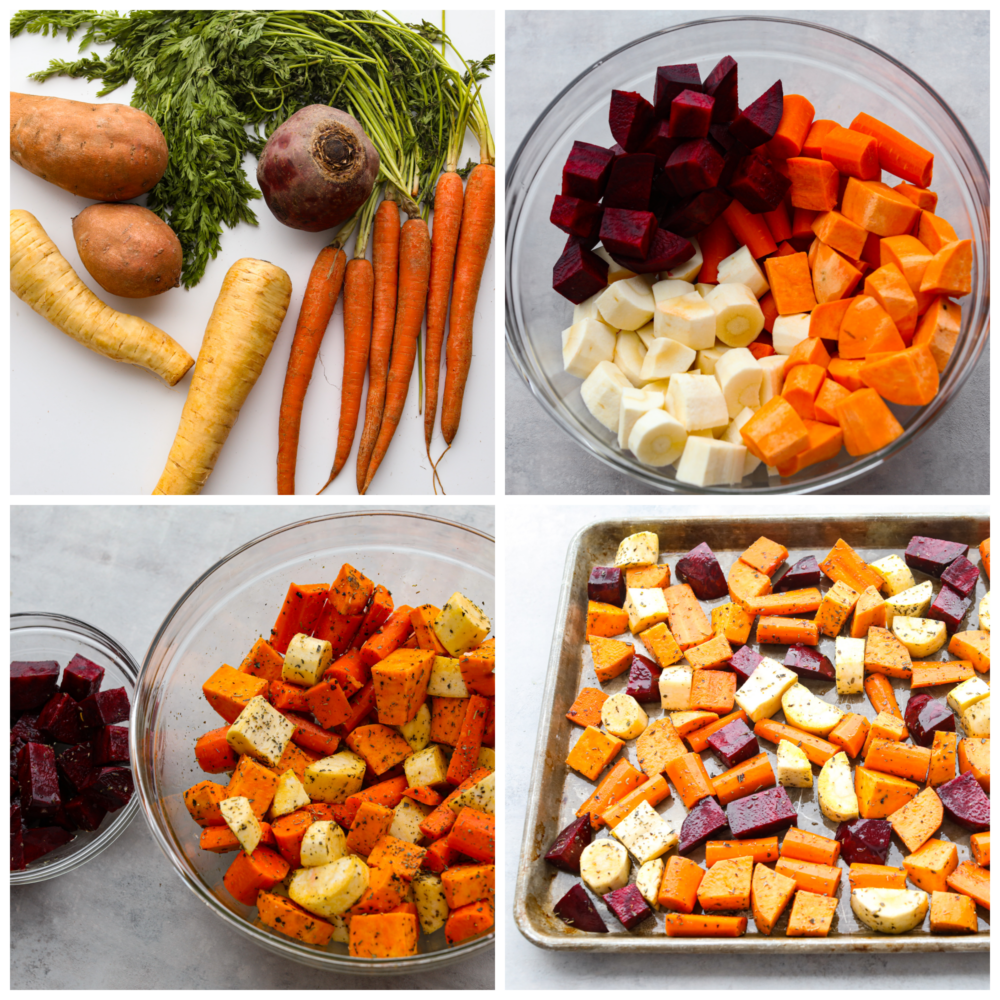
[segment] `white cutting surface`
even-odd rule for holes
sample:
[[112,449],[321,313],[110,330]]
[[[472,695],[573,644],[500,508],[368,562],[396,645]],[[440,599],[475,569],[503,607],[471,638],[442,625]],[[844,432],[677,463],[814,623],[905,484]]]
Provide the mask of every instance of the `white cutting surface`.
[[[82,347],[39,316],[11,293],[11,494],[149,494],[159,478],[178,425],[191,373],[172,390],[144,370],[113,362]],[[169,333],[196,358],[206,324],[228,268],[240,257],[258,257],[282,266],[292,278],[291,305],[264,371],[249,397],[203,493],[220,494],[275,494],[279,402],[295,324],[309,272],[319,250],[329,242],[333,233],[307,233],[285,227],[272,217],[263,200],[252,203],[260,224],[223,230],[221,251],[198,286],[187,292],[182,286],[150,299],[123,299],[104,292],[82,266],[72,234],[71,219],[90,203],[11,164],[10,207],[30,211],[86,284],[114,309],[139,315]],[[474,351],[459,433],[439,471],[448,494],[494,494],[495,252],[491,246],[475,317]],[[297,493],[314,494],[328,478],[336,445],[343,360],[342,302],[338,304],[323,343],[304,406],[296,485]],[[432,494],[432,477],[424,446],[423,416],[418,414],[415,368],[401,423],[368,494],[373,495]],[[76,59],[78,42],[26,34],[10,41],[11,90],[87,101],[94,100],[102,84],[61,76],[39,84],[26,78],[55,58]],[[496,50],[493,11],[448,11],[446,29],[465,58],[480,58]],[[360,424],[350,459],[325,495],[356,495],[355,467]],[[440,22],[441,10],[398,10],[402,20]],[[491,77],[482,88],[494,134],[494,82]],[[100,100],[128,104],[134,87],[131,83]],[[469,133],[460,163],[479,160],[478,146]],[[430,450],[435,460],[445,446],[438,425]],[[243,166],[255,187],[256,160],[248,155]]]

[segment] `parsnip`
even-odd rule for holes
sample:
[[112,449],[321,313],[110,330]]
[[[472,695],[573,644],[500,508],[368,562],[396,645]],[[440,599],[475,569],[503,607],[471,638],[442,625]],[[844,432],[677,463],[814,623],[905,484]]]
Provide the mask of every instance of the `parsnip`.
[[171,495],[200,493],[236,420],[268,357],[287,310],[291,294],[291,282],[285,270],[264,261],[244,257],[228,270],[206,329],[178,430],[164,470],[153,493]]
[[113,360],[132,364],[151,371],[172,386],[182,378],[194,362],[192,357],[166,333],[139,317],[118,312],[100,300],[83,282],[47,235],[38,220],[26,210],[12,210],[10,240],[11,288],[17,296],[53,325],[83,345]]

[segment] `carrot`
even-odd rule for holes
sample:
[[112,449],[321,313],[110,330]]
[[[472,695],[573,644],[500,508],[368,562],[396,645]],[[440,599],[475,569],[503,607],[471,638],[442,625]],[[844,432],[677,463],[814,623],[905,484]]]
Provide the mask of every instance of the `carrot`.
[[710,777],[699,754],[691,752],[671,760],[666,766],[666,774],[674,786],[686,809],[690,810],[697,802],[715,794]]
[[578,818],[589,813],[591,825],[594,829],[599,829],[602,824],[601,815],[631,792],[647,782],[647,776],[635,768],[626,760],[620,760],[602,780],[594,791],[576,811]]
[[757,639],[758,643],[791,644],[802,644],[815,646],[819,644],[819,631],[815,621],[807,619],[789,618],[777,616],[760,616],[757,623]]
[[705,846],[705,867],[710,868],[719,861],[732,858],[749,856],[756,863],[760,863],[776,861],[779,856],[778,840],[776,836],[768,838],[741,840],[719,841],[708,841]]
[[738,764],[732,768],[711,779],[714,795],[722,806],[731,802],[775,785],[776,779],[769,759],[766,753],[761,753]]
[[[778,318],[778,312],[772,295],[769,291],[757,302],[764,316],[764,330],[769,334],[773,334],[774,321]],[[747,346],[758,360],[763,356],[769,356],[775,353],[772,343],[763,342],[759,338]]]
[[369,357],[369,383],[364,424],[357,459],[357,486],[359,493],[363,493],[372,452],[379,434],[385,400],[386,386],[396,309],[398,278],[400,233],[399,208],[391,189],[387,187],[385,199],[376,212],[373,231],[372,250],[374,281],[372,330]]
[[821,157],[832,164],[841,173],[864,180],[878,180],[881,176],[878,154],[878,143],[873,137],[838,126],[826,133],[821,144]]
[[770,935],[775,925],[796,892],[796,881],[770,869],[763,864],[757,863],[754,869],[751,885],[751,905],[757,930],[766,935]]
[[783,855],[775,865],[775,871],[795,881],[798,889],[828,896],[834,896],[838,887],[842,870],[838,867],[824,864],[794,859]]
[[780,723],[770,719],[761,719],[754,726],[754,734],[775,744],[784,739],[801,748],[811,763],[821,766],[839,751],[838,747],[823,739],[786,724]]
[[[877,674],[870,674],[864,678],[864,690],[876,713],[886,713],[903,722],[903,716],[896,700],[895,694],[891,683],[885,675]],[[903,739],[907,738],[908,734],[904,723],[903,730]]]
[[334,754],[340,741],[339,735],[328,732],[307,718],[290,711],[281,713],[296,727],[291,739],[293,743],[305,749],[320,753],[327,756]]
[[[394,809],[402,800],[407,787],[407,781],[404,775],[384,779],[348,797],[345,804],[359,808],[366,802],[376,803],[389,809]],[[351,822],[357,814],[356,810]]]
[[832,130],[839,127],[837,122],[830,120],[819,119],[812,122],[802,147],[800,155],[809,157],[820,158],[823,137]]
[[275,820],[272,826],[272,830],[278,850],[293,869],[301,866],[301,844],[305,833],[315,820],[306,810],[297,810],[292,813]]
[[864,113],[859,113],[851,123],[850,129],[873,137],[877,140],[879,167],[921,188],[927,188],[931,182],[933,170],[933,154],[884,123]]
[[833,839],[793,827],[786,833],[781,846],[781,857],[816,863],[828,866],[836,866],[840,852],[840,843]]
[[894,867],[875,864],[859,863],[850,863],[848,872],[851,889],[870,887],[879,888],[891,888],[906,889],[906,874],[903,870]]
[[[284,602],[270,634],[270,643],[283,664],[283,657],[292,638],[298,633],[312,635],[325,605],[329,588],[324,584],[299,585],[293,582],[289,586]],[[270,669],[253,676],[266,676],[270,680],[281,679],[281,670]]]
[[738,202],[734,200],[721,215],[733,235],[739,243],[748,247],[752,256],[757,259],[776,253],[777,245],[763,217],[752,214]]
[[[793,209],[806,209],[816,212],[832,211],[838,203],[838,187],[839,173],[832,164],[824,160],[807,157],[793,157],[786,161],[791,182],[790,196]],[[793,224],[793,236],[798,234]]]
[[250,856],[243,851],[239,852],[225,875],[223,881],[226,888],[237,901],[249,906],[256,905],[259,890],[269,890],[285,878],[289,870],[289,865],[279,854],[267,847],[258,846]]
[[867,388],[856,391],[836,405],[836,412],[844,434],[844,446],[852,457],[871,453],[891,443],[903,433],[902,427],[874,389]]
[[647,589],[654,588],[663,589],[671,585],[671,572],[668,564],[659,564],[652,566],[626,568],[626,587]]
[[893,829],[911,853],[917,851],[940,827],[944,817],[943,805],[933,788],[927,787],[900,808],[890,814],[887,818]]
[[670,797],[670,788],[662,774],[658,774],[651,779],[637,786],[630,792],[608,806],[595,821],[595,815],[591,813],[591,825],[597,827],[605,825],[612,829],[639,807],[642,802],[647,802],[654,807]]
[[934,734],[927,780],[930,787],[935,787],[953,779],[956,775],[956,755],[957,733],[937,730]]
[[828,740],[845,751],[850,758],[855,758],[862,749],[871,725],[865,717],[856,713],[846,713],[828,735]]
[[921,783],[926,782],[930,763],[931,753],[930,748],[908,744],[900,741],[874,739],[866,753],[864,765],[867,769],[890,774]]
[[[203,828],[199,841],[199,848],[214,853],[229,853],[241,849],[241,844],[235,833],[227,826],[210,826]],[[263,821],[259,823],[261,830],[261,838],[260,843],[270,846],[275,846],[276,842],[271,825]]]
[[718,280],[717,264],[740,248],[739,244],[721,215],[701,232],[698,237],[703,258],[703,262],[698,277],[701,282],[715,284]]
[[812,240],[813,234],[812,225],[816,217],[821,213],[816,210],[802,208],[793,206],[791,232],[791,240],[804,239]]
[[163,331],[141,318],[118,312],[104,303],[86,286],[49,238],[36,218],[24,210],[11,210],[10,215],[11,230],[10,242],[11,289],[22,300],[61,331],[92,350],[113,360],[132,364],[152,372],[171,386],[176,385],[195,362],[187,352]]
[[747,925],[747,916],[727,916],[715,914],[699,914],[667,913],[666,918],[665,934],[670,937],[740,937],[745,933]]
[[697,901],[697,892],[707,872],[691,859],[672,854],[664,868],[657,896],[657,903],[665,908],[685,914],[692,913]]
[[764,218],[775,242],[780,244],[778,254],[794,253],[795,249],[785,242],[792,237],[792,229],[788,206],[783,200],[775,210],[763,213]]
[[794,94],[784,94],[781,119],[774,136],[764,145],[769,157],[784,159],[799,156],[812,126],[815,110],[811,102],[802,95]]
[[177,432],[162,474],[152,494],[164,495],[198,494],[211,473],[242,406],[263,369],[287,310],[292,291],[290,279],[285,271],[265,261],[243,258],[232,265],[227,273],[207,326]]
[[938,199],[937,193],[902,182],[893,187],[894,190],[913,201],[924,213],[934,213]]
[[310,707],[306,697],[306,689],[283,681],[278,680],[270,682],[268,697],[274,707],[280,711],[288,710],[299,712],[310,712]]
[[389,618],[360,646],[360,657],[362,662],[371,667],[383,660],[402,645],[413,631],[410,613],[413,609],[405,605],[395,607]]

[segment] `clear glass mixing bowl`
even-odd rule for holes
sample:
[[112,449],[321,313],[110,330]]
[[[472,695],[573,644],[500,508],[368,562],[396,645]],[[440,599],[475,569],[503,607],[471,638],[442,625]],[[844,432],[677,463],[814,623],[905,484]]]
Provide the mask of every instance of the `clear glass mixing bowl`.
[[[133,706],[139,668],[132,656],[115,640],[94,626],[77,619],[53,613],[30,612],[10,614],[11,660],[56,660],[63,669],[77,652],[105,669],[102,689],[124,687]],[[108,813],[97,831],[76,831],[71,841],[31,863],[24,871],[10,871],[10,885],[28,884],[53,878],[82,866],[107,848],[124,832],[139,808],[139,797],[135,795],[122,809]]]
[[[685,493],[808,493],[837,488],[893,458],[937,419],[971,373],[989,335],[989,175],[977,148],[951,109],[920,77],[885,53],[852,36],[815,24],[772,17],[730,17],[691,22],[637,39],[588,68],[557,96],[534,124],[509,165],[506,180],[506,345],[514,364],[543,408],[576,442],[610,466],[659,491]],[[572,304],[551,289],[551,272],[567,237],[549,222],[552,199],[561,189],[561,170],[575,140],[611,145],[607,114],[611,89],[638,91],[651,99],[656,66],[696,62],[704,74],[727,53],[738,62],[740,97],[755,98],[780,78],[785,92],[806,94],[816,107],[816,118],[830,118],[847,125],[861,110],[886,122],[935,154],[933,189],[939,196],[937,213],[951,222],[960,238],[974,239],[972,293],[962,299],[962,333],[933,402],[922,408],[891,405],[905,432],[892,444],[870,455],[852,459],[845,451],[790,478],[769,479],[764,465],[736,486],[700,489],[674,480],[674,468],[649,468],[618,447],[617,438],[590,415],[579,396],[581,381],[563,370],[560,332],[571,324]]]
[[311,946],[272,931],[256,918],[256,910],[234,901],[221,881],[233,858],[198,849],[200,829],[191,819],[183,802],[183,791],[206,777],[194,758],[194,741],[221,721],[202,696],[202,684],[222,663],[238,664],[254,642],[274,622],[290,582],[331,582],[346,561],[391,590],[398,604],[440,602],[459,589],[494,618],[494,541],[491,536],[454,522],[413,513],[364,511],[311,518],[270,532],[230,553],[194,582],[169,613],[152,642],[143,665],[133,709],[131,743],[137,793],[154,837],[185,884],[231,928],[273,952],[314,967],[358,973],[414,973],[452,963],[493,948],[493,933],[451,949],[445,942],[443,930],[421,938],[419,955],[398,959],[365,959],[348,956],[346,945]]

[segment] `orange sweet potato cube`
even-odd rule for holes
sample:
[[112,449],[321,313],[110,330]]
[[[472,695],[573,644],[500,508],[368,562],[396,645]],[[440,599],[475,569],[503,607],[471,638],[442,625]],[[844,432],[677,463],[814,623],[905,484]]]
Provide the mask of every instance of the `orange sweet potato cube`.
[[386,725],[402,725],[414,719],[420,707],[426,699],[426,692],[435,656],[434,650],[410,649],[399,648],[372,666],[372,676],[379,721]]
[[584,727],[599,727],[602,720],[601,709],[608,696],[601,690],[585,686],[578,694],[567,715],[568,720]]
[[566,764],[590,780],[595,780],[621,749],[624,745],[623,741],[607,735],[595,727],[588,725],[566,759]]
[[252,810],[258,819],[262,818],[272,802],[277,785],[278,778],[272,771],[246,755],[242,755],[227,787],[227,797],[241,796],[248,799]]
[[772,576],[787,558],[788,552],[786,547],[761,535],[745,552],[740,555],[739,559],[768,577]]
[[606,638],[595,635],[589,635],[588,639],[597,676],[601,682],[606,682],[616,677],[630,667],[634,651],[632,645],[619,640]]
[[258,696],[267,697],[269,682],[265,677],[242,672],[224,664],[209,677],[202,687],[203,692],[209,703],[228,723],[233,723],[253,697]]

